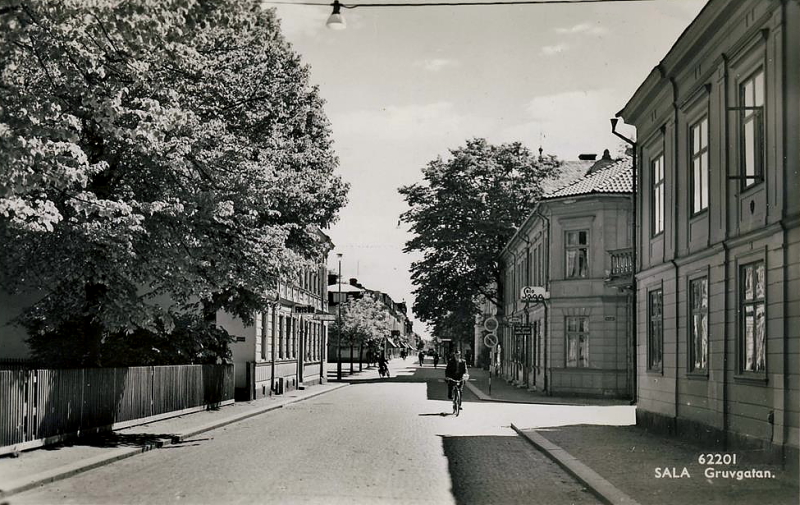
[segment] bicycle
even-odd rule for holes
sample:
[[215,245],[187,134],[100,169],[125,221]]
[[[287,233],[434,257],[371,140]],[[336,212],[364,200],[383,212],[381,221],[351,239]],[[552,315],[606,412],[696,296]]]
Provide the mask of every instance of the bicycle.
[[454,416],[458,416],[461,410],[462,396],[462,392],[463,384],[465,379],[457,380],[449,378],[445,379],[454,383],[452,390],[453,412]]

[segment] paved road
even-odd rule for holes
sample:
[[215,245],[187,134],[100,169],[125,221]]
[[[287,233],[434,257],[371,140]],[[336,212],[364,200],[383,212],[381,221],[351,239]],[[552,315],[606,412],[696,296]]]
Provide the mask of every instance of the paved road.
[[40,503],[97,503],[112,504],[195,503],[367,504],[398,503],[465,504],[572,504],[597,503],[593,496],[515,434],[508,426],[508,409],[521,407],[478,402],[465,391],[464,413],[458,418],[451,415],[445,384],[439,380],[444,370],[420,369],[406,362],[407,368],[388,380],[368,381],[216,430],[191,440],[119,462],[9,498],[10,505]]

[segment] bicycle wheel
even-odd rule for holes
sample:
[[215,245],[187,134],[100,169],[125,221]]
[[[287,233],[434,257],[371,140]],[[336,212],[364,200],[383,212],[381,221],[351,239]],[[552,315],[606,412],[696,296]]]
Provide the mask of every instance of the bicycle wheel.
[[455,416],[458,416],[460,412],[461,402],[461,391],[457,386],[453,388],[453,412]]

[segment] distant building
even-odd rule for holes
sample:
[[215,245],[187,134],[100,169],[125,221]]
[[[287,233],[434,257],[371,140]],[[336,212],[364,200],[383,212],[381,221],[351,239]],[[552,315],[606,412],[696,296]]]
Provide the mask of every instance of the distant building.
[[[502,320],[500,341],[501,372],[505,378],[520,386],[554,395],[630,397],[633,380],[633,343],[631,321],[632,300],[630,259],[632,242],[632,159],[612,160],[607,150],[603,158],[593,163],[583,177],[565,186],[546,193],[500,254],[503,267]],[[522,289],[533,287],[550,298],[530,303],[522,299]],[[627,270],[614,269],[627,261]]]
[[[375,352],[385,351],[388,357],[397,357],[403,348],[410,352],[416,348],[418,337],[413,331],[413,324],[407,313],[408,308],[405,302],[396,302],[387,294],[376,290],[368,289],[361,285],[356,278],[350,278],[348,282],[339,284],[338,277],[335,273],[329,273],[327,288],[330,310],[333,315],[337,314],[339,303],[345,303],[350,300],[362,298],[364,296],[370,296],[382,304],[390,316],[391,328],[389,335],[384,335]],[[368,360],[369,348],[351,349],[349,344],[341,342],[341,356],[342,362],[364,362]],[[328,343],[328,361],[337,362],[340,352],[337,347],[338,342],[334,331]]]
[[780,455],[796,465],[800,430],[800,129],[800,5],[797,1],[711,0],[617,115],[637,128],[638,205],[637,326],[638,356],[637,423],[729,446],[745,447]]

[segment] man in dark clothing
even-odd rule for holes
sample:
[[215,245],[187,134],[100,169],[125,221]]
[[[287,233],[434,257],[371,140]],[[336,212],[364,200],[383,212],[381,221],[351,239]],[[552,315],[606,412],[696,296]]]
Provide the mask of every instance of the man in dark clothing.
[[[445,372],[445,377],[457,381],[462,380],[467,371],[466,362],[461,357],[461,353],[457,350],[448,361]],[[452,390],[455,383],[451,381],[446,381],[448,385],[448,398],[452,400]]]

